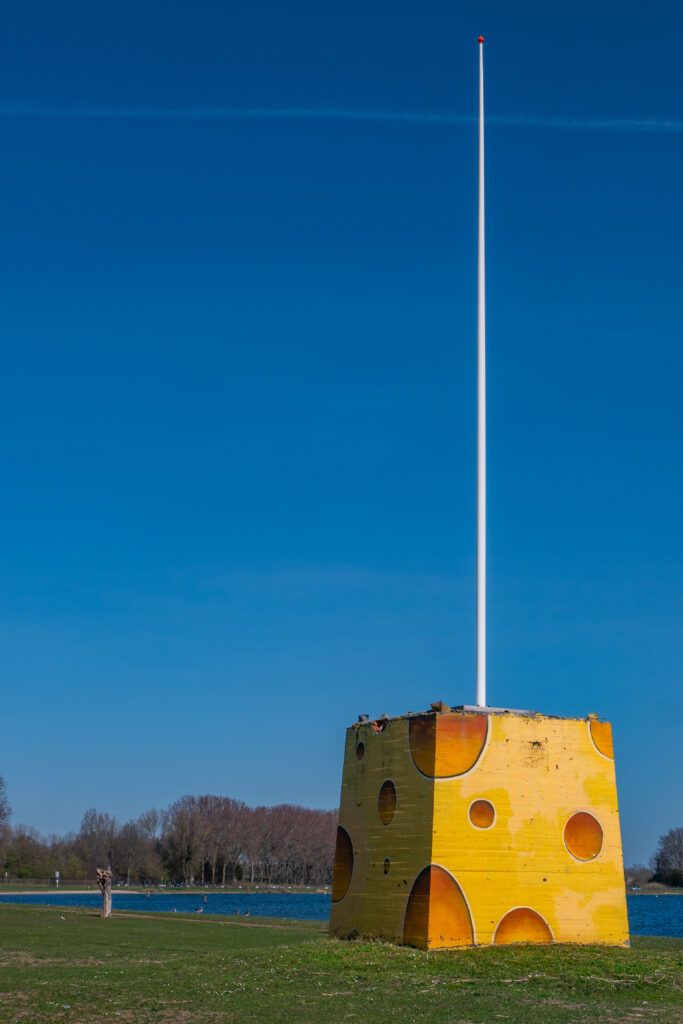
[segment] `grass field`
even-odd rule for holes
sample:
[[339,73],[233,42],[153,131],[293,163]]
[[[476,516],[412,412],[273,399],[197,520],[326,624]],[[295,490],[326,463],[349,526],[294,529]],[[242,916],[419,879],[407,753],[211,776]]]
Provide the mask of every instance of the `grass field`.
[[430,954],[376,943],[329,942],[320,923],[250,919],[245,921],[208,916],[119,913],[105,922],[91,910],[0,905],[0,1022],[90,1024],[112,1021],[169,1024],[232,1022],[319,1024],[348,1021],[390,1024],[451,1024],[505,1021],[532,1024],[651,1021],[660,1024],[683,1021],[683,939],[635,938],[632,950],[589,947],[501,947]]

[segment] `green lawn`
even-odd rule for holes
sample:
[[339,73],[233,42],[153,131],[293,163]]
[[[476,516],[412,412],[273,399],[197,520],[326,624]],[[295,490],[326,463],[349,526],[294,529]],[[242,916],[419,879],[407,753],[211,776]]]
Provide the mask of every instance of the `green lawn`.
[[92,1024],[108,1021],[172,1024],[202,1022],[242,1022],[308,1024],[349,1021],[372,1024],[451,1024],[507,1021],[525,1024],[564,1022],[683,1022],[683,939],[636,938],[631,950],[590,947],[505,947],[430,954],[376,943],[329,941],[320,923],[252,919],[245,921],[206,915],[116,913],[110,921],[101,921],[91,910],[0,905],[0,1022]]

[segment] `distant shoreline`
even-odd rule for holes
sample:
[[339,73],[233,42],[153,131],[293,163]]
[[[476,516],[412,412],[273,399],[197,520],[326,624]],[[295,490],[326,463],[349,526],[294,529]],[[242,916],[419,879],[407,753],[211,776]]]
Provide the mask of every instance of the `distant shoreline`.
[[[198,887],[177,889],[173,887],[161,889],[151,887],[143,889],[133,887],[129,888],[112,888],[112,896],[122,895],[163,896],[171,895],[176,896],[191,896],[228,895],[232,896],[241,895],[245,896],[266,895],[280,896],[285,895],[330,895],[330,890],[310,889],[301,890],[243,889],[224,889],[202,888]],[[51,886],[47,886],[41,889],[0,888],[0,896],[42,896],[47,894],[64,895],[101,895],[97,888],[82,889],[58,888]]]
[[[244,896],[269,895],[331,895],[331,889],[296,887],[250,887],[246,888],[202,886],[184,887],[167,886],[163,887],[117,886],[112,889],[112,896],[129,895],[139,895],[148,897],[173,895],[190,897],[217,895]],[[96,885],[88,888],[76,888],[48,886],[27,888],[12,886],[6,888],[0,884],[0,896],[20,895],[29,896],[44,896],[49,893],[68,895],[101,895]],[[626,897],[644,896],[662,897],[667,896],[683,896],[683,889],[674,889],[670,888],[658,891],[646,890],[626,890]]]
[[[330,895],[329,891],[319,890],[290,891],[282,890],[223,890],[217,891],[210,889],[156,889],[118,888],[112,890],[112,896],[137,895],[152,897],[169,895],[194,897],[215,895],[252,897],[258,895],[271,895],[275,896],[290,895]],[[99,891],[93,888],[80,890],[46,887],[42,889],[25,890],[21,889],[0,890],[0,896],[44,896],[48,894],[63,895],[100,895]],[[652,897],[683,896],[683,891],[670,890],[661,892],[626,892],[627,897],[648,896]]]
[[625,894],[628,896],[652,896],[656,897],[667,896],[679,896],[683,895],[683,891],[667,890],[668,891],[656,892],[632,892],[630,891]]

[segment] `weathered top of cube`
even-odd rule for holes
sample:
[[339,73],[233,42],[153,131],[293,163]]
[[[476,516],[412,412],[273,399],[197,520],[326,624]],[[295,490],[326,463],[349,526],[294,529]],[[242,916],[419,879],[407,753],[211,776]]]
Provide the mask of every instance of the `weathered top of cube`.
[[453,712],[486,715],[504,715],[572,721],[605,721],[598,714],[591,712],[585,716],[571,716],[547,714],[539,711],[474,705],[460,705],[450,706],[442,701],[432,702],[428,710],[416,712],[410,711],[401,715],[391,716],[384,714],[371,721],[369,714],[361,714],[354,725],[379,724],[397,720],[433,714],[443,714]]
[[[469,770],[483,753],[494,721],[503,722],[507,720],[516,735],[521,736],[526,726],[546,724],[566,736],[587,726],[593,745],[606,757],[613,758],[611,725],[591,713],[584,718],[543,714],[539,712],[465,705],[450,707],[442,701],[433,702],[429,710],[390,717],[385,714],[371,721],[368,715],[359,716],[359,720],[348,729],[360,739],[363,735],[382,734],[388,729],[401,728],[403,722],[407,727],[412,758],[419,770],[429,777],[451,777]],[[513,727],[516,722],[520,728]]]

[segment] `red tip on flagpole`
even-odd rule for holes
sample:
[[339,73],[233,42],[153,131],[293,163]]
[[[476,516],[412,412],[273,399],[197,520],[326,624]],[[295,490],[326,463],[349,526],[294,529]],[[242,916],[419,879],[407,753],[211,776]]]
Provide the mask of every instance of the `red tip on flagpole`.
[[478,38],[478,42],[479,44],[483,44],[484,40],[484,38],[483,36],[479,36]]

